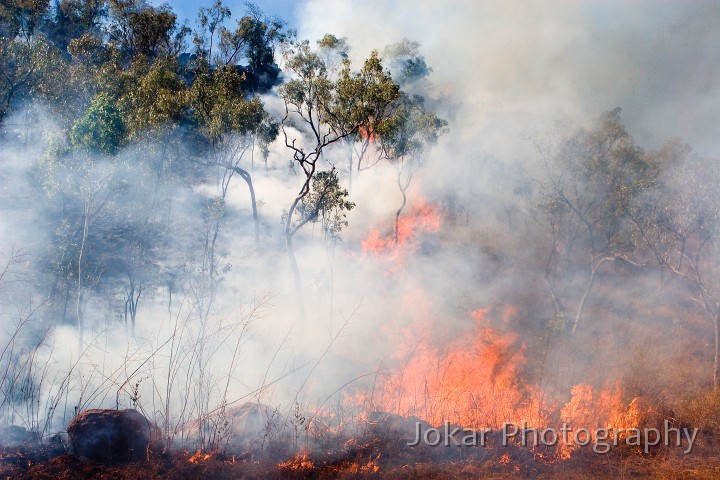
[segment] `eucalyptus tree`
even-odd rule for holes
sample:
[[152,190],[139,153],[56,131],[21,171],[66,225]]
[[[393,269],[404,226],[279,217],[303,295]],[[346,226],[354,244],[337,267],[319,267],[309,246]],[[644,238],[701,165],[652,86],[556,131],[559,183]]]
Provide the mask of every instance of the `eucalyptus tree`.
[[219,181],[221,202],[223,202],[232,177],[236,173],[246,183],[250,197],[254,228],[255,241],[259,244],[259,218],[256,195],[250,169],[243,164],[257,144],[262,148],[272,141],[277,134],[277,128],[258,97],[247,98],[243,89],[244,78],[235,66],[222,66],[215,69],[205,68],[196,78],[189,90],[189,100],[193,107],[193,116],[199,130],[203,135],[209,147],[210,158],[207,164],[220,168],[221,176]]
[[[426,65],[424,57],[420,53],[420,43],[404,39],[399,42],[385,47],[382,57],[374,53],[361,70],[358,80],[367,85],[374,85],[364,97],[372,111],[369,117],[370,121],[354,135],[345,139],[348,146],[348,183],[351,190],[354,174],[373,167],[387,157],[380,136],[389,133],[393,125],[397,126],[399,117],[407,116],[407,107],[408,99],[424,104],[420,94],[426,86],[423,82],[432,70]],[[318,43],[323,56],[333,64],[340,59],[346,58],[349,48],[345,39],[340,39],[327,33]],[[360,85],[353,85],[349,88],[364,88]],[[383,66],[382,61],[386,63],[387,69]]]
[[125,189],[126,184],[117,174],[117,170],[112,163],[96,162],[90,150],[74,149],[64,151],[61,156],[54,156],[48,160],[45,187],[50,196],[59,195],[62,206],[61,219],[55,231],[55,245],[50,271],[61,282],[66,282],[65,312],[71,292],[74,294],[75,316],[79,342],[82,349],[88,299],[92,297],[105,274],[104,248],[108,246],[99,240],[102,236],[99,226],[113,213],[115,202]]
[[707,316],[713,332],[711,381],[715,390],[720,389],[720,196],[717,190],[720,174],[716,160],[694,153],[688,145],[678,140],[670,140],[658,151],[647,154],[648,161],[653,163],[659,172],[648,189],[634,198],[627,211],[631,219],[636,244],[666,272],[670,272],[673,278],[679,280],[679,291],[693,302]]
[[[284,63],[290,78],[278,91],[284,103],[285,112],[281,122],[281,129],[285,145],[292,155],[292,162],[302,173],[300,188],[283,217],[286,245],[302,314],[302,288],[300,273],[293,244],[294,237],[301,228],[309,223],[318,221],[320,215],[306,213],[322,209],[328,196],[344,195],[337,181],[314,183],[320,170],[319,163],[328,147],[358,133],[363,128],[368,129],[373,123],[379,101],[397,96],[398,88],[383,71],[377,53],[373,52],[360,72],[352,73],[349,61],[343,61],[343,67],[336,80],[332,79],[325,64],[316,50],[312,50],[308,41],[287,46]],[[339,210],[346,210],[349,204],[339,203]],[[307,207],[309,201],[315,202],[316,207]],[[329,187],[316,192],[314,187]]]
[[[348,176],[350,188],[352,188],[353,169],[359,172],[375,165],[382,159],[381,155],[375,157],[374,161],[368,159],[368,155],[372,150],[380,151],[377,143],[379,131],[388,131],[391,120],[401,102],[402,93],[398,84],[394,82],[388,71],[383,67],[382,62],[377,53],[373,52],[365,62],[359,73],[351,76],[345,67],[342,71],[338,82],[343,96],[347,98],[357,97],[366,116],[366,121],[359,127],[353,135],[348,135],[347,140],[351,146],[348,162]],[[345,122],[338,122],[338,127],[341,132],[346,128]]]
[[49,7],[49,0],[4,0],[0,5],[0,36],[10,39],[18,37],[28,42],[36,32],[46,14]]
[[326,33],[321,39],[316,41],[318,52],[328,71],[331,76],[335,72],[341,67],[342,67],[343,61],[348,60],[348,54],[350,50],[350,47],[345,37],[339,38],[332,34]]
[[213,60],[213,49],[216,43],[216,32],[223,28],[223,23],[231,16],[231,12],[229,8],[222,4],[222,0],[216,0],[211,7],[201,7],[198,12],[196,22],[199,28],[194,32],[193,41],[197,54],[204,58],[206,63],[210,64]]
[[59,53],[54,47],[42,38],[33,37],[26,40],[0,36],[0,122],[12,110],[22,103],[30,101],[51,84],[57,84],[58,80],[57,73],[61,60]]
[[275,62],[276,47],[294,37],[294,31],[286,29],[286,22],[278,17],[268,18],[254,3],[246,3],[246,13],[231,27],[227,26],[233,13],[220,0],[216,0],[212,7],[200,9],[197,20],[198,27],[193,38],[197,55],[212,68],[219,68],[223,66],[239,66],[245,76],[244,91],[266,92],[275,85],[279,72]]
[[118,43],[123,54],[130,60],[142,55],[152,60],[162,54],[178,55],[183,50],[185,38],[189,33],[189,28],[183,25],[178,25],[177,16],[167,4],[156,7],[150,6],[143,0],[109,0],[110,19],[108,30],[110,40]]
[[218,63],[227,65],[240,63],[242,59],[246,60],[248,66],[252,72],[258,72],[275,63],[275,50],[278,45],[292,37],[293,32],[286,30],[286,22],[278,17],[267,18],[257,6],[251,3],[246,3],[247,9],[246,14],[238,20],[235,29],[221,28],[218,58]]
[[396,211],[394,221],[394,240],[397,245],[399,238],[400,217],[407,204],[407,193],[413,179],[417,173],[426,162],[433,147],[437,142],[440,136],[446,133],[448,124],[434,113],[425,110],[423,97],[403,95],[391,117],[381,124],[377,130],[377,134],[380,141],[383,156],[392,164],[396,171],[396,182],[402,198],[401,204]]
[[383,57],[386,61],[389,69],[393,77],[401,86],[406,91],[410,91],[414,93],[422,93],[415,90],[423,89],[426,85],[422,84],[433,70],[427,64],[424,57],[420,52],[420,43],[404,38],[398,42],[386,46],[383,53]]
[[60,0],[55,3],[54,10],[49,16],[42,29],[46,34],[48,38],[63,54],[67,54],[68,47],[73,40],[86,36],[92,36],[99,39],[103,37],[103,23],[107,18],[106,2],[102,0]]
[[[556,147],[540,147],[542,176],[535,179],[538,194],[533,200],[536,217],[548,234],[549,243],[544,265],[544,276],[555,307],[555,321],[562,329],[569,328],[573,335],[581,323],[584,311],[596,281],[600,269],[619,259],[633,263],[632,254],[634,249],[633,226],[628,210],[634,200],[649,189],[658,171],[619,120],[620,108],[600,116],[590,129],[578,129],[562,138]],[[566,309],[572,309],[569,316]]]

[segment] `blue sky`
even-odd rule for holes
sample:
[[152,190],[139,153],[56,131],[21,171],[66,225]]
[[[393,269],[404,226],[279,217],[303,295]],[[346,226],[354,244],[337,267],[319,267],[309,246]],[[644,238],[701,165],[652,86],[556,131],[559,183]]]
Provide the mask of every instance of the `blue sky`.
[[[256,0],[251,3],[256,4],[268,16],[272,16],[277,15],[286,20],[291,28],[297,28],[297,23],[294,13],[296,8],[304,2],[297,0]],[[191,28],[194,28],[196,15],[200,7],[211,7],[215,0],[204,0],[199,2],[190,0],[174,0],[170,1],[152,0],[149,3],[156,5],[167,3],[171,6],[174,12],[177,13],[181,22],[187,19]],[[244,14],[246,9],[244,0],[224,0],[223,4],[231,10],[232,14],[232,19],[240,19]],[[232,20],[229,25],[233,24]]]

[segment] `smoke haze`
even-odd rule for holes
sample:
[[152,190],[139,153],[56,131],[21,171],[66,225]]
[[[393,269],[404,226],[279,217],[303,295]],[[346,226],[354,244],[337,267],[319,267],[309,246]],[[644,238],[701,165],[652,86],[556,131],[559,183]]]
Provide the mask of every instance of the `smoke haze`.
[[[308,315],[299,319],[295,287],[288,262],[280,220],[300,188],[300,177],[290,171],[291,156],[280,138],[271,145],[267,166],[256,158],[252,176],[259,203],[261,246],[255,248],[248,191],[239,177],[232,178],[226,199],[226,216],[217,240],[223,275],[206,325],[193,316],[202,287],[191,274],[200,270],[202,244],[207,240],[209,203],[217,194],[223,171],[207,173],[198,184],[188,185],[174,177],[158,187],[149,177],[135,185],[126,165],[153,162],[163,145],[140,142],[125,148],[115,159],[97,159],[132,184],[111,201],[167,233],[165,252],[184,252],[175,258],[161,256],[162,275],[177,271],[177,277],[157,283],[140,301],[134,337],[117,321],[117,299],[96,298],[89,303],[85,360],[78,369],[64,413],[53,428],[60,429],[75,405],[93,407],[137,404],[123,382],[141,380],[139,402],[151,417],[162,411],[165,361],[179,354],[178,376],[203,387],[237,406],[248,400],[282,405],[283,411],[344,402],[344,396],[373,389],[377,382],[408,363],[416,348],[440,351],[473,334],[485,323],[503,333],[512,352],[525,352],[525,343],[540,343],[550,313],[536,254],[547,240],[532,218],[532,186],[543,173],[538,147],[580,127],[592,128],[601,113],[621,106],[623,124],[643,149],[656,151],[670,138],[680,137],[705,156],[717,155],[720,63],[714,60],[720,48],[720,5],[716,2],[597,2],[355,1],[312,0],[297,9],[299,37],[313,42],[328,33],[347,38],[355,68],[371,53],[406,38],[417,43],[432,72],[420,88],[428,106],[448,121],[448,128],[408,191],[409,240],[405,246],[371,249],[369,239],[389,241],[400,200],[393,167],[383,163],[354,177],[350,199],[356,203],[338,244],[325,242],[321,230],[308,224],[295,241]],[[27,105],[36,120],[34,132],[8,136],[0,151],[3,162],[0,251],[9,252],[21,245],[28,258],[21,264],[25,282],[0,293],[24,292],[35,303],[42,295],[36,292],[64,207],[48,212],[35,197],[45,193],[32,177],[43,159],[53,118],[40,108]],[[600,287],[591,306],[611,312],[612,324],[588,327],[604,356],[624,351],[633,336],[632,348],[673,335],[631,327],[610,337],[631,298],[663,305],[652,279],[641,274],[615,289]],[[543,381],[550,397],[568,399],[570,385],[597,379],[599,385],[629,371],[624,359],[610,362],[598,373],[596,351],[550,351],[542,362],[561,366],[545,376],[536,360],[514,373]],[[81,356],[73,324],[60,324],[54,310],[39,324],[56,326],[52,346],[42,357],[59,372]],[[325,158],[341,172],[343,186],[347,186],[343,146],[329,148]],[[680,343],[668,351],[642,360],[642,366],[670,358],[687,346]],[[282,107],[272,92],[262,96],[269,111],[277,113]],[[173,402],[183,403],[191,393],[167,392]],[[193,350],[193,339],[203,334],[207,340],[200,352]],[[118,218],[100,213],[97,225],[113,224]],[[88,386],[94,382],[109,393],[100,394]],[[22,113],[5,123],[23,124]],[[6,308],[6,319],[22,317]],[[667,314],[657,324],[673,323]]]
[[666,139],[677,135],[708,154],[715,148],[713,122],[718,106],[718,64],[710,58],[720,45],[715,26],[720,10],[718,2],[694,2],[690,3],[619,1],[531,3],[455,1],[443,4],[429,1],[409,2],[335,2],[311,1],[298,13],[300,20],[299,37],[313,39],[327,32],[348,37],[354,60],[405,37],[419,42],[433,73],[431,79],[437,95],[447,95],[455,109],[452,138],[462,139],[461,145],[519,143],[518,132],[543,127],[558,119],[585,120],[620,105],[628,128],[646,148],[658,148]]

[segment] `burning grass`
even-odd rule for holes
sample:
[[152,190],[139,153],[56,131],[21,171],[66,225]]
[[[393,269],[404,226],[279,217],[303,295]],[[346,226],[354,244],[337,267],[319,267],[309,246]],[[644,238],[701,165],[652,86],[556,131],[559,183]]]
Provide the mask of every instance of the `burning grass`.
[[510,450],[501,455],[490,455],[482,459],[474,456],[442,461],[420,458],[406,455],[395,458],[366,458],[367,452],[357,452],[355,458],[332,459],[306,453],[302,453],[280,462],[249,457],[240,459],[217,452],[202,461],[190,462],[190,453],[162,454],[151,455],[147,462],[110,466],[80,460],[67,453],[28,465],[11,464],[4,460],[0,464],[2,478],[66,480],[83,478],[106,479],[258,479],[376,479],[471,479],[478,478],[511,479],[526,478],[563,479],[567,478],[582,479],[606,478],[701,479],[717,478],[720,468],[720,457],[708,447],[698,454],[685,456],[669,453],[660,457],[649,457],[628,452],[612,455],[576,454],[564,460],[548,461],[523,455],[520,450]]
[[[383,335],[397,339],[391,360],[376,374],[371,387],[353,385],[335,405],[313,411],[311,406],[297,404],[291,413],[251,402],[235,409],[220,409],[221,415],[206,415],[207,426],[219,426],[213,433],[219,439],[186,447],[187,451],[158,448],[149,452],[146,461],[121,465],[104,465],[78,459],[65,452],[64,448],[41,446],[8,447],[0,452],[0,477],[36,479],[91,478],[285,479],[346,478],[600,478],[717,478],[720,474],[720,457],[715,454],[720,436],[718,421],[720,398],[716,392],[683,397],[670,406],[658,396],[643,396],[643,381],[632,383],[615,378],[611,370],[592,376],[579,369],[559,372],[561,362],[539,355],[541,342],[518,324],[530,316],[516,307],[497,302],[491,308],[465,304],[453,322],[465,326],[461,331],[444,331],[443,319],[433,313],[434,305],[422,284],[408,281],[399,294],[401,310],[411,311],[411,321],[384,326]],[[387,273],[402,280],[409,255],[423,248],[423,236],[439,231],[442,221],[439,208],[422,202],[400,218],[397,239],[374,229],[362,246],[364,254],[386,259]],[[507,443],[501,439],[506,423],[540,431],[557,429],[566,424],[587,429],[588,445],[580,445],[577,437],[551,445],[525,445],[520,429]],[[408,445],[416,432],[434,430],[439,426],[486,434],[481,445]],[[692,453],[687,440],[671,446],[649,445],[646,437],[631,444],[629,430],[661,428],[699,429],[700,435]],[[233,433],[232,419],[264,436],[252,449],[231,448],[229,440]],[[596,433],[602,430],[618,443],[603,453],[594,452],[592,445],[602,441]],[[555,363],[557,383],[542,374]],[[579,345],[582,337],[557,339]],[[449,436],[436,433],[439,442]],[[286,437],[277,447],[270,443]]]

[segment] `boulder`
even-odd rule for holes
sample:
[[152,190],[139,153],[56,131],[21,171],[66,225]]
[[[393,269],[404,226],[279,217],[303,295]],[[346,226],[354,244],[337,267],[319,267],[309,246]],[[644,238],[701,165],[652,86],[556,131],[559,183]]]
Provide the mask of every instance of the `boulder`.
[[150,422],[139,412],[133,409],[125,410],[88,410],[75,417],[71,422],[67,430],[75,455],[83,459],[104,463],[115,463],[133,461],[139,461],[145,459],[151,432]]

